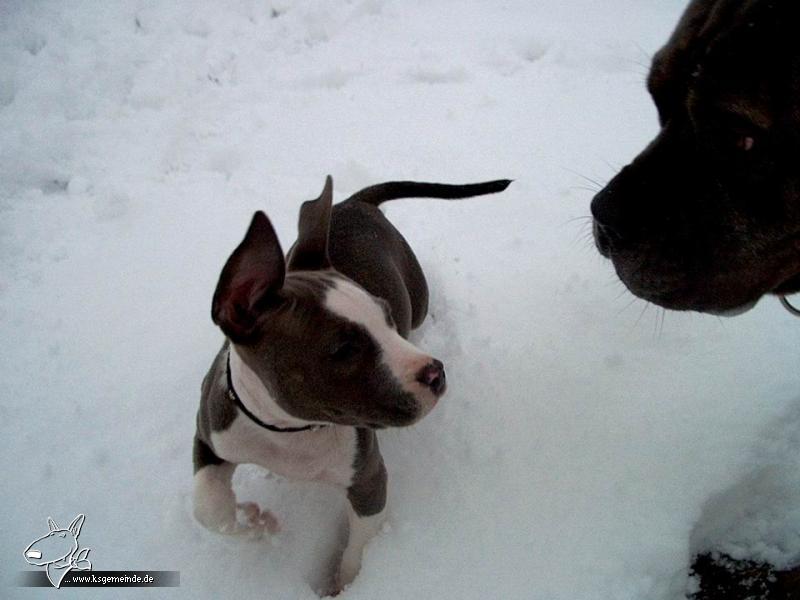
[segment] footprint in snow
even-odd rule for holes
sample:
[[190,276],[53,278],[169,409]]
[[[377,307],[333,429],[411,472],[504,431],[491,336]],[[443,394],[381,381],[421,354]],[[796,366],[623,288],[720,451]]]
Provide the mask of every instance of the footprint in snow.
[[130,200],[125,194],[113,194],[97,198],[92,205],[92,209],[98,222],[109,222],[121,218],[128,212]]
[[462,67],[439,68],[435,67],[418,67],[408,72],[408,77],[413,81],[421,83],[433,84],[454,83],[461,83],[469,80],[469,76],[466,70]]

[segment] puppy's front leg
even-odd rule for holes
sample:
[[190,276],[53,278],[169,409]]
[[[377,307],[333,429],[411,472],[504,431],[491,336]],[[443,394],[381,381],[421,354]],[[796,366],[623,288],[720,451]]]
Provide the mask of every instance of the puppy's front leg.
[[385,518],[386,511],[384,506],[379,513],[367,516],[359,515],[351,504],[348,509],[349,531],[348,543],[343,554],[337,578],[337,587],[342,589],[353,581],[360,569],[363,549],[367,542],[378,533]]
[[363,550],[368,541],[378,533],[386,515],[386,501],[387,473],[373,432],[369,432],[372,438],[367,446],[369,450],[360,462],[360,466],[353,478],[353,482],[347,491],[349,503],[348,510],[349,532],[348,542],[343,554],[336,581],[337,587],[341,589],[353,581],[360,569]]
[[[262,511],[257,504],[250,502],[237,504],[231,481],[236,465],[223,460],[216,456],[209,446],[195,436],[194,445],[194,514],[196,519],[207,528],[216,532],[228,534],[245,534],[258,537],[265,531],[274,532],[278,530],[278,524],[273,515],[267,511]],[[242,510],[246,520],[245,524],[238,522],[236,514],[237,508]]]

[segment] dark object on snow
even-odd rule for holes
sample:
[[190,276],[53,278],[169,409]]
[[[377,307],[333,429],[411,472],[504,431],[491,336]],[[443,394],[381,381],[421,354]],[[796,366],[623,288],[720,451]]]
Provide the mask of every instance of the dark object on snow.
[[699,590],[690,596],[690,600],[800,600],[800,566],[788,571],[777,571],[771,564],[745,560],[736,560],[727,555],[707,554],[697,555],[690,574],[698,580]]

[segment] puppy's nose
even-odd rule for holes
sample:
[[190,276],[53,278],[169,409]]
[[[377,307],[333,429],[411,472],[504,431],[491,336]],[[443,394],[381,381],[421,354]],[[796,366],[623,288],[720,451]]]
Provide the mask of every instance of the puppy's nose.
[[432,362],[425,366],[419,373],[417,377],[417,381],[430,388],[434,395],[438,397],[442,395],[446,388],[446,377],[443,363],[433,358]]

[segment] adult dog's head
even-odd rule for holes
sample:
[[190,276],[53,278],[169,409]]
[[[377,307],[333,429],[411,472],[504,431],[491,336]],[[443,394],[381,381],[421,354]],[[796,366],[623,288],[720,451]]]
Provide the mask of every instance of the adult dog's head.
[[666,46],[655,56],[647,85],[659,111],[661,133],[592,200],[596,244],[601,253],[612,260],[620,278],[634,294],[667,308],[729,314],[749,308],[765,293],[786,294],[800,291],[800,0],[693,0]]

